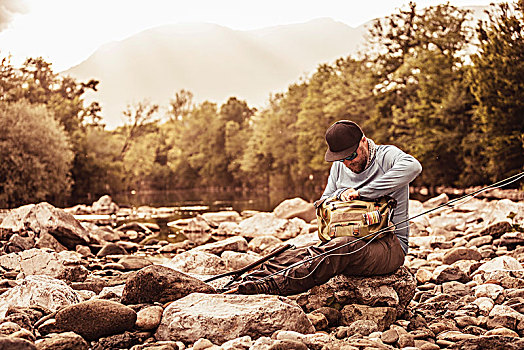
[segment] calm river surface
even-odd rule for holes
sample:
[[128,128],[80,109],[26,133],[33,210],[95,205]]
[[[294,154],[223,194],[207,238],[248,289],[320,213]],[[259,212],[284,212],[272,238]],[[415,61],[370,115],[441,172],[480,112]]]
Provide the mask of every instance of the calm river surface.
[[[161,230],[158,238],[165,239],[172,242],[184,239],[178,235],[176,231],[166,225],[168,222],[183,218],[193,217],[206,212],[213,212],[225,210],[234,210],[240,213],[245,210],[265,211],[270,212],[280,203],[285,199],[297,197],[298,195],[287,194],[282,192],[274,193],[254,192],[232,191],[208,191],[186,190],[178,190],[176,191],[154,191],[131,193],[124,193],[112,196],[113,200],[121,207],[126,207],[137,208],[141,206],[156,207],[154,208],[165,207],[176,208],[175,214],[167,217],[150,218],[136,221],[151,222],[158,224]],[[307,200],[312,201],[317,198],[309,198],[305,196],[299,196]]]

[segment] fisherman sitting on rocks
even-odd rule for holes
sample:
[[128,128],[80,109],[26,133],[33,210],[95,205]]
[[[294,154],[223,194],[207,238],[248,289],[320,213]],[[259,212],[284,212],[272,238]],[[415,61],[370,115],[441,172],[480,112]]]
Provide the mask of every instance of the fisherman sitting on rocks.
[[[245,277],[239,285],[233,290],[240,294],[267,294],[290,295],[306,291],[314,286],[325,283],[332,277],[339,274],[359,276],[368,276],[388,274],[393,272],[403,265],[408,248],[409,227],[408,223],[409,183],[415,179],[422,170],[420,163],[412,156],[391,145],[377,145],[370,139],[365,137],[360,127],[352,121],[341,120],[328,127],[325,136],[328,147],[325,156],[325,160],[333,163],[326,188],[320,200],[335,197],[340,200],[347,201],[363,198],[372,200],[388,195],[397,202],[391,216],[391,224],[396,225],[394,232],[367,241],[350,236],[335,237],[321,246],[311,246],[287,250],[263,265],[259,269]],[[288,269],[283,273],[274,273],[299,262],[326,252],[328,254]],[[336,249],[333,253],[327,252]]]

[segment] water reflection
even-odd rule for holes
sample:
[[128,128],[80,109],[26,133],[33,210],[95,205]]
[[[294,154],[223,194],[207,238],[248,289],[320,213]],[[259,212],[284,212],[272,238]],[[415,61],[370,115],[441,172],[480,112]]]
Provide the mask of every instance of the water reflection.
[[240,212],[244,210],[271,211],[281,202],[286,199],[299,196],[307,200],[307,196],[302,196],[298,194],[287,193],[283,191],[272,191],[268,192],[256,191],[238,191],[233,190],[221,191],[199,190],[175,190],[173,191],[148,191],[142,192],[138,191],[133,194],[130,192],[118,194],[113,196],[113,200],[121,207],[138,207],[142,206],[159,207],[187,207],[189,212],[192,207],[196,208],[195,212],[206,211],[234,210]]
[[130,220],[122,220],[118,224],[132,221],[156,223],[160,228],[160,233],[156,238],[174,242],[180,241],[186,238],[175,229],[167,226],[168,222],[180,219],[190,218],[206,212],[213,212],[227,210],[233,210],[241,213],[246,210],[263,211],[272,211],[282,200],[299,196],[307,200],[307,197],[281,191],[264,192],[260,191],[237,191],[233,190],[223,191],[195,190],[177,190],[175,191],[140,191],[117,194],[113,196],[113,200],[122,208],[131,208],[136,209],[143,206],[157,208],[172,208],[167,215]]

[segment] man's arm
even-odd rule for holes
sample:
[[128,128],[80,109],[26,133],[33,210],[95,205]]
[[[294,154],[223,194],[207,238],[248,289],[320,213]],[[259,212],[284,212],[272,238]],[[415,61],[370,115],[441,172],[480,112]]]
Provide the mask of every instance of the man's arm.
[[336,184],[339,174],[336,163],[333,163],[331,167],[326,187],[320,199],[321,200],[328,198],[334,197],[338,197],[345,189],[346,188],[341,188],[337,189]]
[[422,170],[421,164],[412,156],[406,153],[394,146],[388,146],[387,150],[385,150],[384,161],[380,166],[385,170],[385,173],[381,176],[368,183],[364,186],[358,189],[360,196],[368,198],[377,198],[389,194],[402,187],[407,185],[417,177]]

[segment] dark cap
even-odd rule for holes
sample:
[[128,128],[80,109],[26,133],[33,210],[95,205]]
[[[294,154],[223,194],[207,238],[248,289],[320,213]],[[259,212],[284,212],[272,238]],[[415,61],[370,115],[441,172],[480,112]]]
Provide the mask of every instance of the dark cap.
[[361,128],[354,122],[347,120],[340,120],[329,127],[326,132],[325,137],[328,147],[325,156],[325,161],[330,162],[337,161],[345,158],[352,154],[358,147],[363,135]]

